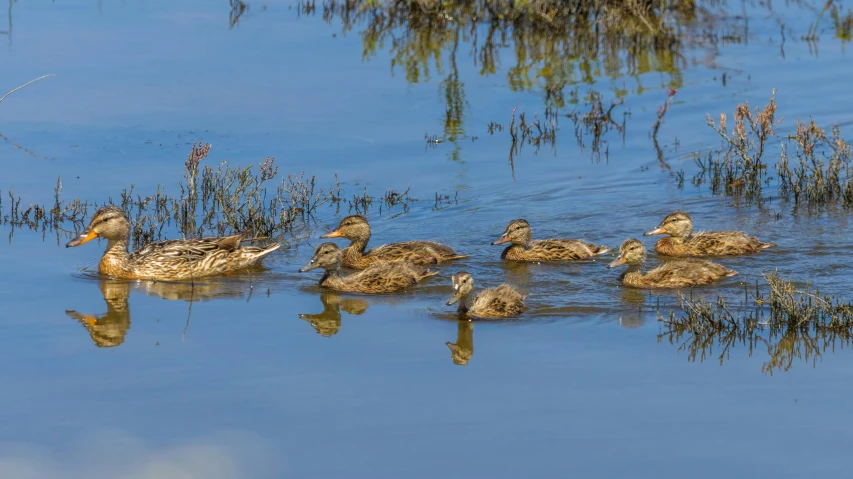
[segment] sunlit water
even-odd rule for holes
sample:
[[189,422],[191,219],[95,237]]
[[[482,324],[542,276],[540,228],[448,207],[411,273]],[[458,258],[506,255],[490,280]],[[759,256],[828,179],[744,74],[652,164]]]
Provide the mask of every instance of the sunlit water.
[[[328,189],[337,175],[348,194],[410,188],[416,199],[405,215],[370,210],[374,244],[409,239],[439,239],[471,257],[440,267],[441,274],[406,294],[373,297],[328,293],[316,285],[320,272],[297,273],[320,240],[315,239],[349,212],[323,206],[311,237],[274,253],[260,269],[190,285],[107,281],[93,273],[104,243],[65,250],[69,235],[16,230],[0,248],[3,265],[0,382],[0,477],[76,477],[614,477],[825,476],[846,470],[844,447],[851,435],[844,423],[853,371],[848,350],[839,348],[774,375],[761,374],[766,350],[709,351],[706,362],[689,362],[676,345],[658,341],[658,306],[665,314],[678,303],[673,292],[651,294],[622,288],[607,264],[614,256],[573,264],[509,264],[499,261],[501,247],[490,245],[511,218],[527,218],[537,238],[578,237],[613,247],[652,228],[673,209],[689,210],[698,229],[741,229],[779,245],[758,255],[720,260],[741,274],[695,293],[736,295],[771,270],[843,295],[853,275],[846,259],[852,248],[846,212],[792,215],[790,207],[771,195],[763,208],[748,207],[690,185],[692,154],[718,145],[718,136],[705,125],[705,114],[730,113],[740,100],[763,105],[775,87],[783,129],[810,115],[823,125],[852,123],[848,47],[823,25],[818,44],[799,40],[818,14],[808,9],[745,10],[749,17],[748,42],[687,48],[686,68],[676,74],[652,71],[603,77],[579,88],[625,92],[626,135],[609,134],[609,156],[596,161],[576,144],[570,121],[561,117],[556,152],[525,147],[510,167],[508,134],[488,135],[488,122],[509,123],[512,109],[543,114],[542,92],[510,92],[505,73],[516,61],[511,47],[501,48],[501,70],[483,77],[462,42],[456,63],[465,94],[464,135],[426,149],[424,133],[442,135],[446,104],[438,86],[449,73],[447,64],[420,83],[410,83],[383,52],[363,61],[361,37],[280,2],[258,3],[229,30],[227,4],[204,2],[15,3],[12,35],[0,36],[3,92],[47,72],[57,75],[16,93],[0,104],[3,212],[8,212],[8,186],[26,202],[50,203],[57,176],[63,178],[63,197],[105,201],[133,183],[143,195],[163,183],[172,193],[181,179],[184,157],[195,140],[214,144],[209,162],[255,163],[275,155],[284,174],[304,171]],[[480,288],[511,282],[529,294],[528,310],[519,320],[458,324],[447,300],[451,274],[460,269],[472,272]],[[668,165],[689,175],[683,190],[659,161],[648,132],[670,86],[679,89],[659,136]],[[434,209],[435,193],[455,198],[445,209]],[[782,44],[779,23],[791,30]]]

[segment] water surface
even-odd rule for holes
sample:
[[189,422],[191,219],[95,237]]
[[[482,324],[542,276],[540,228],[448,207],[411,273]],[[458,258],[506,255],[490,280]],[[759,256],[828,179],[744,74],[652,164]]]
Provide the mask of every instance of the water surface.
[[[5,274],[0,296],[4,309],[0,330],[5,394],[0,397],[0,474],[4,477],[520,477],[617,477],[822,476],[844,471],[843,446],[852,435],[843,425],[853,372],[848,349],[841,346],[771,375],[761,373],[766,347],[709,351],[705,362],[691,362],[679,347],[659,340],[658,312],[677,307],[675,292],[649,293],[623,289],[606,258],[572,265],[501,263],[499,247],[489,246],[510,219],[526,217],[537,237],[580,237],[613,247],[652,228],[673,209],[689,210],[698,229],[743,229],[779,245],[759,255],[722,260],[740,275],[693,294],[737,296],[771,270],[844,294],[853,274],[844,259],[852,248],[847,212],[796,213],[770,189],[762,208],[711,194],[705,187],[677,186],[674,171],[696,172],[690,154],[718,146],[718,136],[705,125],[705,114],[731,113],[738,102],[763,105],[776,87],[782,131],[792,132],[797,116],[850,130],[852,93],[848,85],[849,43],[838,38],[821,6],[716,6],[684,25],[691,35],[674,62],[662,54],[593,56],[589,75],[566,76],[556,149],[525,146],[510,166],[508,133],[488,134],[488,123],[509,124],[513,108],[544,119],[546,80],[534,70],[519,84],[519,54],[512,37],[499,41],[494,73],[483,72],[471,32],[428,52],[416,79],[397,63],[393,40],[412,39],[400,28],[366,53],[366,24],[307,14],[291,2],[255,2],[231,29],[225,2],[12,3],[13,34],[0,36],[3,90],[48,72],[58,75],[19,91],[0,104],[3,211],[8,214],[8,188],[28,203],[52,203],[57,176],[62,178],[62,197],[104,202],[132,184],[144,196],[161,184],[177,195],[185,157],[195,140],[213,143],[209,161],[248,165],[274,155],[282,173],[316,175],[319,187],[333,187],[335,173],[347,194],[412,189],[409,210],[368,210],[376,244],[409,239],[438,239],[469,255],[410,293],[373,297],[327,293],[316,285],[320,273],[297,274],[323,234],[349,212],[324,205],[304,238],[268,258],[265,268],[190,286],[110,281],[92,274],[104,243],[65,250],[71,231],[44,233],[16,229],[0,247]],[[517,321],[459,323],[445,304],[452,272],[470,270],[481,288],[509,282],[530,293],[529,310]],[[624,98],[612,115],[625,132],[606,133],[607,152],[599,156],[577,144],[569,113],[586,109],[591,91],[609,101]],[[658,137],[664,163],[647,135],[670,87],[678,90]],[[820,41],[801,39],[817,20]],[[436,193],[454,198],[445,208],[435,209]],[[567,69],[583,72],[570,58],[556,55]],[[424,133],[444,140],[428,148]]]

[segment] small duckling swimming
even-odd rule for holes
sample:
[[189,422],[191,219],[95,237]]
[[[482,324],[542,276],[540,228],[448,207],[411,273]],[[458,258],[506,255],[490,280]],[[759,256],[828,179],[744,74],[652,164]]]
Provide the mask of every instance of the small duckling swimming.
[[322,268],[326,271],[319,282],[320,286],[340,291],[374,294],[390,293],[399,291],[415,285],[423,279],[438,274],[425,267],[406,262],[395,262],[391,263],[381,262],[375,263],[363,270],[343,277],[339,272],[342,262],[342,253],[338,246],[330,242],[326,242],[316,247],[313,258],[298,272],[305,272],[318,268]]
[[408,261],[415,264],[433,264],[469,257],[465,255],[456,254],[451,247],[436,242],[426,241],[410,241],[393,243],[385,245],[366,251],[367,244],[371,236],[371,230],[367,218],[362,215],[352,215],[343,219],[335,230],[321,236],[321,238],[345,237],[352,243],[343,250],[343,265],[348,268],[363,269],[376,262],[389,262]]
[[646,250],[643,244],[637,239],[628,239],[621,245],[619,256],[609,264],[609,269],[628,263],[628,270],[620,276],[620,280],[624,285],[640,288],[670,288],[689,287],[703,284],[707,284],[724,277],[735,276],[737,272],[727,269],[723,266],[709,261],[694,259],[675,260],[669,261],[645,274],[642,271],[646,256]]
[[462,315],[487,318],[502,318],[516,315],[522,312],[524,308],[524,301],[526,297],[511,286],[503,284],[495,288],[486,289],[478,294],[472,299],[474,281],[470,273],[460,272],[452,275],[453,294],[446,304],[451,305],[459,303],[458,312]]
[[121,279],[150,279],[168,281],[180,280],[227,273],[256,264],[281,246],[275,242],[264,248],[242,245],[248,232],[225,237],[212,237],[196,239],[179,239],[151,243],[133,253],[129,253],[130,223],[123,210],[116,206],[105,206],[96,211],[90,223],[81,235],[67,243],[66,247],[76,247],[98,237],[107,239],[107,248],[98,265],[99,273]]
[[655,251],[661,254],[671,256],[716,256],[739,255],[758,252],[776,245],[771,243],[761,242],[758,238],[739,231],[721,231],[692,233],[693,227],[692,220],[686,212],[677,211],[667,215],[658,227],[643,234],[646,236],[664,234],[670,235],[661,239],[655,244]]
[[501,259],[520,261],[558,261],[581,260],[608,252],[609,248],[580,240],[576,239],[556,239],[532,240],[532,231],[528,222],[523,219],[517,219],[509,222],[503,234],[491,244],[496,245],[509,242],[512,244],[503,250]]

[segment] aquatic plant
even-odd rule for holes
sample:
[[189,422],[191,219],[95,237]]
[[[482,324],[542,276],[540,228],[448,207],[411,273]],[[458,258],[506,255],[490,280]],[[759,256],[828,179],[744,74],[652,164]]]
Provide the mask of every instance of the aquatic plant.
[[688,351],[688,361],[704,361],[714,353],[721,364],[730,357],[731,350],[738,345],[747,346],[750,357],[759,346],[766,346],[769,359],[762,367],[763,372],[771,374],[775,371],[789,371],[793,366],[795,360],[816,361],[826,349],[847,346],[853,341],[853,305],[840,298],[823,295],[808,284],[800,288],[790,280],[785,280],[775,271],[764,275],[766,294],[757,283],[753,289],[745,288],[745,298],[740,305],[734,305],[719,295],[714,302],[701,297],[678,295],[681,313],[671,312],[668,318],[659,317],[663,328],[657,340],[679,345],[679,351]]
[[[770,165],[765,157],[771,137],[776,136],[781,119],[776,120],[775,90],[767,106],[751,111],[747,102],[737,105],[733,117],[732,130],[728,130],[728,119],[725,113],[720,114],[719,123],[708,115],[707,123],[723,139],[723,147],[703,155],[698,154],[693,158],[699,169],[691,181],[696,187],[706,183],[713,193],[743,198],[749,203],[759,204],[763,201],[766,187],[775,186],[774,192],[784,199],[792,202],[794,206],[821,207],[832,203],[847,207],[853,206],[853,170],[851,164],[853,148],[842,136],[839,126],[833,126],[830,136],[812,120],[805,122],[798,118],[793,134],[783,137],[778,161],[773,165],[778,177],[769,177]],[[793,149],[793,157],[788,154]]]
[[[256,165],[232,166],[225,160],[215,167],[203,164],[210,152],[210,144],[194,143],[184,165],[183,181],[178,184],[180,196],[171,196],[161,184],[150,195],[137,193],[134,185],[122,189],[116,203],[127,215],[131,225],[131,245],[135,250],[151,242],[165,239],[169,230],[173,227],[181,237],[223,236],[235,231],[253,230],[255,236],[285,241],[283,235],[306,235],[321,206],[328,203],[335,206],[335,214],[339,213],[343,204],[349,211],[364,214],[375,206],[379,214],[394,211],[404,215],[417,200],[411,196],[409,187],[402,191],[388,190],[379,198],[370,195],[367,189],[349,199],[344,198],[336,175],[335,186],[327,190],[317,187],[315,177],[302,173],[280,176],[274,158],[268,157]],[[78,198],[68,201],[61,200],[62,182],[59,177],[54,192],[54,204],[49,207],[37,204],[21,207],[21,198],[10,188],[6,193],[7,201],[0,197],[0,224],[11,226],[11,235],[17,228],[56,233],[57,245],[61,242],[60,234],[80,231],[90,213],[104,204],[113,204],[112,197],[103,203],[85,201]],[[280,177],[280,182],[275,187],[273,181]],[[436,193],[436,205],[440,195]]]

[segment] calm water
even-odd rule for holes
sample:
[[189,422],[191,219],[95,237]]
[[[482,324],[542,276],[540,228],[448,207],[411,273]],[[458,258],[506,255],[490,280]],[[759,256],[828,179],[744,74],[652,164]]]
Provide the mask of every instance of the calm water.
[[[195,286],[112,282],[92,274],[103,244],[65,250],[68,236],[16,230],[0,247],[3,262],[0,383],[0,478],[487,477],[684,477],[825,476],[847,470],[844,447],[853,436],[846,424],[853,369],[849,350],[839,345],[815,360],[795,360],[790,371],[762,375],[766,346],[710,352],[705,362],[690,362],[679,346],[659,341],[655,308],[675,305],[674,293],[651,294],[623,289],[604,260],[568,265],[507,265],[499,260],[500,248],[489,246],[511,218],[527,217],[536,237],[579,237],[617,247],[627,237],[639,237],[673,209],[689,210],[698,229],[744,229],[779,245],[761,255],[724,260],[741,275],[695,293],[736,295],[771,269],[844,295],[853,273],[845,258],[853,248],[846,212],[797,216],[771,193],[763,208],[749,207],[689,185],[680,190],[647,136],[668,87],[679,89],[659,136],[666,162],[675,170],[696,171],[689,154],[719,145],[704,116],[732,111],[740,100],[761,106],[775,87],[783,131],[789,132],[798,116],[841,126],[848,135],[853,123],[849,44],[837,39],[826,15],[819,21],[819,42],[801,41],[821,8],[728,5],[728,18],[707,14],[684,26],[695,41],[685,42],[675,70],[654,57],[618,65],[593,62],[591,76],[567,81],[582,101],[561,107],[561,115],[585,108],[583,98],[592,90],[626,100],[613,114],[626,132],[606,134],[610,154],[599,161],[576,143],[571,120],[561,116],[556,152],[525,146],[510,168],[508,134],[488,135],[488,122],[508,123],[513,109],[543,115],[542,78],[531,71],[529,88],[511,89],[507,80],[519,60],[510,37],[500,47],[496,73],[485,76],[472,56],[472,37],[461,38],[454,57],[448,45],[416,82],[393,59],[391,38],[366,56],[362,23],[348,29],[317,14],[303,15],[289,2],[255,2],[231,30],[226,1],[25,2],[12,5],[12,35],[0,35],[1,93],[47,72],[58,75],[16,93],[0,104],[3,214],[10,186],[27,203],[50,203],[57,176],[63,178],[63,197],[105,201],[131,184],[148,193],[161,183],[174,194],[192,141],[212,142],[210,165],[222,160],[247,165],[275,155],[284,174],[305,171],[327,189],[337,175],[348,194],[410,188],[415,199],[406,215],[370,210],[374,244],[409,239],[440,239],[472,257],[441,268],[441,274],[409,294],[375,297],[329,294],[316,286],[319,274],[297,274],[324,232],[347,213],[323,206],[313,236],[271,256],[263,269]],[[445,304],[453,271],[470,270],[481,287],[509,281],[530,293],[529,310],[519,321],[458,323]],[[448,83],[455,86],[462,126],[446,127]],[[445,209],[434,210],[435,193],[458,198]],[[446,141],[425,149],[424,132]],[[700,39],[715,31],[719,41]]]

